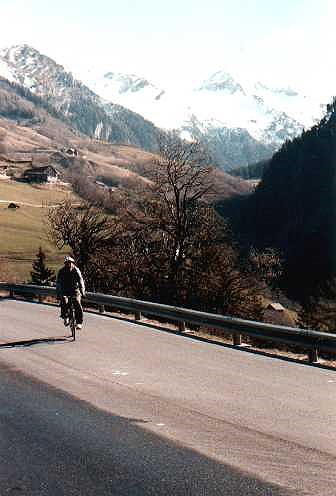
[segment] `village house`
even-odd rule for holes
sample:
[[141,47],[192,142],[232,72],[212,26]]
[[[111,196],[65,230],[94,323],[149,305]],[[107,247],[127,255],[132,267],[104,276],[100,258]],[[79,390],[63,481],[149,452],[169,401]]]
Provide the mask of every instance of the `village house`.
[[4,165],[0,163],[0,175],[5,176],[7,175],[8,169],[8,165]]
[[13,175],[13,171],[18,170],[19,170],[23,167],[32,167],[32,160],[18,160],[14,158],[9,158],[8,156],[0,155],[0,175],[3,176],[8,176]]
[[57,181],[59,177],[59,173],[53,166],[47,165],[49,166],[35,167],[31,168],[24,171],[23,177],[26,181],[30,182],[39,183],[52,183]]
[[78,150],[75,148],[72,147],[68,148],[64,148],[63,150],[66,154],[71,156],[73,157],[77,157],[78,155]]

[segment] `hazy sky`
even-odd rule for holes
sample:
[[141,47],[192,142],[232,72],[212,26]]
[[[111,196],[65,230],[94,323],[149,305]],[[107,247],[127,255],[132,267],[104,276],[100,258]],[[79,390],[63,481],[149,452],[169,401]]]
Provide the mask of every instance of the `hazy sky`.
[[336,40],[334,25],[336,10],[335,0],[109,0],[60,0],[53,2],[45,0],[0,0],[1,31],[0,36],[0,47],[28,43],[75,73],[87,68],[98,67],[105,71],[132,72],[149,78],[156,84],[187,84],[190,79],[199,80],[218,70],[224,69],[240,74],[251,74],[264,82],[282,85],[287,84],[312,92],[332,91],[336,81],[336,74],[333,54]]

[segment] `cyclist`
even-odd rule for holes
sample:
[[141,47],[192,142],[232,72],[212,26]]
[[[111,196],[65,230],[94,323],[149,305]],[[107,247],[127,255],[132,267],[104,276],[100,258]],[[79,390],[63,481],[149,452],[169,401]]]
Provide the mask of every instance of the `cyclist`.
[[70,256],[65,256],[64,261],[64,265],[58,272],[56,280],[56,289],[57,295],[60,299],[61,313],[61,318],[63,318],[65,327],[69,325],[68,306],[69,297],[73,297],[74,308],[75,312],[76,328],[81,330],[83,321],[83,311],[81,303],[81,297],[85,295],[85,284],[81,272],[75,264],[75,260]]

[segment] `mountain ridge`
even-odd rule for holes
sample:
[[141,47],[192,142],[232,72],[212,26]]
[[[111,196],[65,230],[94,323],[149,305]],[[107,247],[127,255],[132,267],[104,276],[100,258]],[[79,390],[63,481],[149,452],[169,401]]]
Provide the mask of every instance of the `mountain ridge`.
[[[209,149],[216,158],[216,163],[225,169],[238,164],[242,165],[269,157],[287,140],[300,135],[303,130],[309,128],[321,119],[327,106],[288,87],[271,87],[258,81],[239,80],[226,70],[217,71],[207,79],[195,84],[190,88],[175,86],[174,90],[152,84],[148,79],[139,77],[133,74],[120,74],[109,82],[103,75],[95,74],[91,71],[81,74],[81,79],[98,94],[106,100],[117,102],[143,115],[160,127],[179,130],[190,139],[201,139],[207,144],[214,142],[213,148]],[[247,153],[238,155],[233,154],[236,145],[227,141],[223,144],[222,135],[228,136],[230,129],[236,137],[240,133],[241,149],[249,148],[249,143],[254,143],[254,152],[251,156]],[[138,79],[145,80],[147,84],[142,88],[137,85]],[[223,155],[223,160],[218,159],[218,151]],[[214,144],[215,134],[220,138]],[[231,154],[233,161],[227,160]],[[157,94],[160,89],[160,99]],[[231,146],[231,152],[227,151]]]
[[[63,114],[59,114],[48,102],[19,85],[0,78],[0,147],[3,153],[8,154],[15,162],[30,161],[35,166],[49,164],[54,165],[63,176],[71,175],[73,170],[94,187],[95,178],[102,177],[102,182],[106,181],[127,188],[146,186],[148,182],[147,172],[154,168],[158,156],[135,145],[119,145],[93,139],[72,127],[71,123]],[[217,195],[223,197],[249,193],[251,189],[248,183],[238,180],[219,170],[213,169],[213,173],[216,177]],[[69,148],[78,150],[76,156],[71,156],[65,151]],[[113,110],[119,112],[118,105]],[[133,123],[127,122],[130,129]],[[137,125],[136,120],[133,125]]]
[[[43,98],[59,112],[63,113],[69,122],[81,132],[97,139],[103,139],[107,141],[134,144],[149,150],[155,149],[157,130],[153,124],[137,114],[119,105],[103,102],[102,99],[80,81],[53,60],[27,45],[20,45],[7,49],[0,50],[0,72],[10,76],[10,81],[20,84],[38,96]],[[126,123],[128,119],[138,124],[130,127]]]
[[186,139],[197,139],[207,146],[215,164],[225,170],[269,158],[286,140],[295,138],[316,119],[322,116],[323,108],[290,88],[271,88],[257,81],[240,81],[226,70],[220,70],[188,91],[180,86],[176,94],[169,89],[152,84],[148,78],[105,70],[100,77],[91,71],[76,78],[53,60],[27,45],[18,45],[0,51],[0,75],[29,89],[35,94],[44,98],[68,119],[75,128],[90,136],[112,142],[120,142],[136,145],[148,150],[155,150],[158,129],[175,129]]

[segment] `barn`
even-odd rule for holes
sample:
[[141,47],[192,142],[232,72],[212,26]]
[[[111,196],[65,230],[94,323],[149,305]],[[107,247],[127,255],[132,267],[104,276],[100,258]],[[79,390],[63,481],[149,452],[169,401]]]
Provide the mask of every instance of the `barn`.
[[59,177],[59,173],[53,166],[47,165],[49,166],[38,167],[34,167],[30,169],[25,170],[23,176],[24,179],[29,182],[40,183],[49,183],[56,182]]

